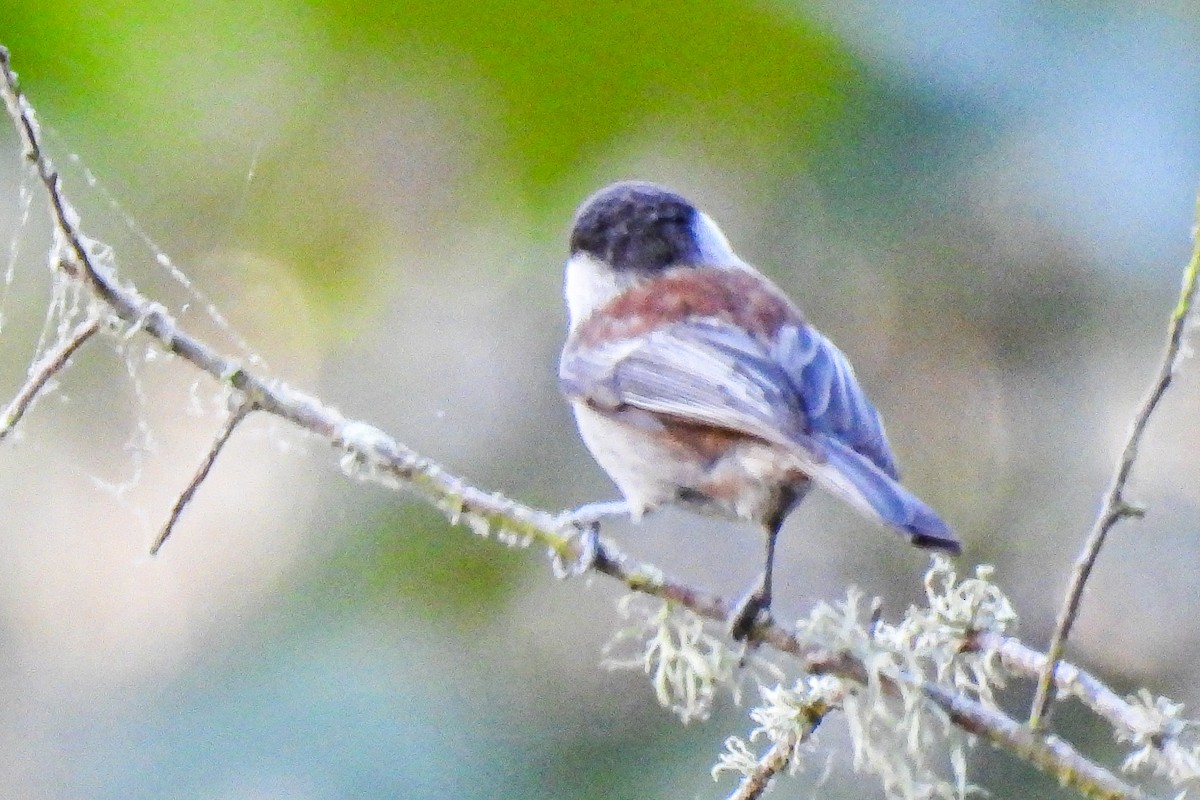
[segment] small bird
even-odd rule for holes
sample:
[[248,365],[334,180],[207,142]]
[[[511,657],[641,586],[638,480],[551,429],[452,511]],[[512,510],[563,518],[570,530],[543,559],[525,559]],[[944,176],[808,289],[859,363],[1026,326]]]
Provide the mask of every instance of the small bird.
[[636,520],[665,503],[762,525],[766,533],[765,566],[759,578],[733,609],[729,631],[742,640],[769,614],[775,541],[784,520],[815,484],[917,545],[957,554],[961,544],[934,511],[901,485],[879,413],[867,398],[842,352],[810,324],[780,289],[736,255],[715,222],[681,195],[648,182],[613,183],[585,200],[575,215],[564,279],[570,329],[559,363],[559,387],[571,404],[584,444],[621,491],[625,501],[584,506],[572,518],[590,521],[621,512]]

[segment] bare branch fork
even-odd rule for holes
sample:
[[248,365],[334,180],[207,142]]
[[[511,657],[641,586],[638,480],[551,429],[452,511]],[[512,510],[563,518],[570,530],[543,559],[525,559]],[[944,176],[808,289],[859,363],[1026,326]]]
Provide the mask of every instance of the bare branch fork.
[[[6,50],[0,46],[0,90],[23,145],[26,159],[45,191],[53,225],[66,250],[59,265],[65,274],[88,289],[121,322],[235,391],[240,401],[223,425],[195,476],[180,496],[153,548],[158,550],[238,425],[254,410],[267,411],[324,440],[344,453],[342,468],[353,476],[415,491],[444,512],[453,522],[466,524],[479,534],[492,533],[545,547],[556,564],[578,564],[578,568],[610,576],[632,590],[674,603],[705,619],[727,624],[732,612],[731,604],[722,598],[670,578],[651,565],[633,561],[608,542],[590,542],[562,516],[472,486],[368,423],[350,420],[316,398],[259,375],[181,329],[165,308],[119,280],[94,256],[99,243],[85,235],[41,144],[35,113],[20,90]],[[917,691],[955,725],[1048,772],[1087,798],[1146,798],[1142,790],[1080,754],[1070,744],[1027,727],[1001,711],[917,675],[899,669],[884,678],[885,684]],[[1136,704],[1124,699],[1082,670],[1044,655],[1011,638],[983,635],[968,639],[963,646],[996,653],[1009,671],[1033,678],[1043,667],[1057,691],[1076,697],[1123,735],[1150,736],[1161,745],[1174,735]],[[795,657],[811,675],[835,675],[861,683],[867,680],[867,666],[847,652],[825,652],[801,641],[793,631],[773,621],[761,622],[750,632],[749,640]],[[17,397],[36,396],[79,346],[99,329],[99,321],[84,324],[38,366]],[[763,758],[761,780],[742,785],[738,797],[757,797],[773,775],[786,767],[791,754],[774,749]],[[1192,289],[1175,313],[1180,326],[1189,309]],[[1191,280],[1194,284],[1197,259],[1193,259]],[[29,400],[11,405],[23,411]]]
[[1124,491],[1137,457],[1140,444],[1151,417],[1169,386],[1179,362],[1189,315],[1197,292],[1197,279],[1200,272],[1200,236],[1194,236],[1193,252],[1185,270],[1178,300],[1170,319],[1167,341],[1157,374],[1136,414],[1100,511],[1086,539],[1074,566],[1069,584],[1056,621],[1044,668],[1038,680],[1029,721],[1034,729],[1042,727],[1050,711],[1053,700],[1051,688],[1053,672],[1064,653],[1065,645],[1078,614],[1085,586],[1109,532],[1121,520],[1128,517],[1142,517],[1145,509],[1124,499]]

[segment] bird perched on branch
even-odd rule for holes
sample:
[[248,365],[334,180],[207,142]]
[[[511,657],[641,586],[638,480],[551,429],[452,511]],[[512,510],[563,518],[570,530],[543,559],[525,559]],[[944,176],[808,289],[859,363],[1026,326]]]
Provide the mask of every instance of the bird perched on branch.
[[735,608],[730,632],[744,639],[769,609],[775,540],[783,521],[815,484],[920,546],[957,554],[961,545],[935,512],[899,484],[897,469],[878,412],[864,394],[845,355],[806,320],[780,289],[737,256],[713,220],[678,194],[647,182],[622,182],[608,186],[585,200],[575,216],[564,280],[571,329],[559,362],[560,388],[571,403],[583,442],[624,495],[624,503],[584,506],[575,519],[592,521],[619,510],[635,518],[667,503],[760,524],[766,531],[765,565],[760,577]]

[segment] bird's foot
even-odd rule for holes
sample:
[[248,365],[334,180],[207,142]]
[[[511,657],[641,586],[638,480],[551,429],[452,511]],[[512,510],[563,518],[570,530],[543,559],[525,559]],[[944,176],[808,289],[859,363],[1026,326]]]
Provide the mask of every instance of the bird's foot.
[[588,504],[575,510],[561,514],[558,520],[560,528],[574,527],[577,532],[575,536],[575,554],[573,558],[566,558],[559,554],[554,557],[552,564],[555,576],[563,579],[584,574],[596,567],[604,558],[603,547],[599,537],[599,528],[601,520],[629,515],[628,506],[621,500]]
[[571,538],[573,554],[568,555],[556,552],[552,560],[552,569],[556,578],[563,579],[583,575],[594,569],[604,558],[603,546],[600,541],[598,524],[593,523],[579,528]]
[[730,635],[735,641],[744,642],[758,625],[771,622],[770,605],[771,599],[769,594],[760,586],[747,593],[736,603],[731,611],[728,628]]

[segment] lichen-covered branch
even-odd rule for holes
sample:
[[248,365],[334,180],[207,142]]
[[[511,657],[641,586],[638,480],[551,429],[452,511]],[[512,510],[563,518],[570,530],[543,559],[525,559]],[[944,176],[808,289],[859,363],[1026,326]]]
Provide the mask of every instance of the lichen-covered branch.
[[923,688],[929,699],[943,709],[957,726],[1009,751],[1055,777],[1064,785],[1073,788],[1085,797],[1112,800],[1119,798],[1148,798],[1143,791],[1117,778],[1109,771],[1084,758],[1067,742],[1055,736],[1044,736],[1003,714],[992,712],[980,713],[980,709],[964,703],[962,697],[954,694],[937,685],[930,685]]
[[[1060,662],[1055,672],[1054,691],[1065,697],[1073,697],[1110,725],[1115,730],[1162,740],[1168,739],[1173,733],[1164,727],[1156,715],[1149,713],[1145,707],[1118,694],[1089,672],[1067,662]],[[1032,648],[1015,638],[986,633],[974,635],[967,646],[996,653],[1008,672],[1036,680],[1044,671],[1048,655]]]
[[[571,523],[568,516],[550,513],[474,487],[370,424],[351,420],[317,398],[258,373],[183,330],[167,309],[117,278],[99,255],[103,245],[85,234],[41,141],[35,112],[21,92],[4,48],[0,48],[0,92],[23,144],[25,155],[44,190],[55,232],[60,269],[111,309],[112,315],[126,325],[130,334],[139,332],[219,382],[235,389],[245,401],[240,408],[259,410],[285,419],[343,452],[342,469],[352,477],[416,491],[453,520],[480,534],[493,534],[512,543],[536,544],[547,549],[553,561],[610,576],[635,592],[656,597],[705,619],[726,625],[733,611],[727,600],[668,577],[654,567],[629,558],[607,542],[590,543]],[[1142,791],[1079,753],[1064,741],[1029,730],[988,702],[982,690],[958,691],[901,665],[882,670],[848,651],[822,648],[775,621],[761,621],[750,631],[749,642],[794,656],[810,676],[830,676],[862,686],[921,700],[962,730],[980,737],[1046,771],[1086,797],[1142,799]],[[1070,691],[1087,682],[1063,663],[1053,674],[1058,686]],[[980,640],[974,646],[1013,652],[1013,663],[1031,660],[1013,644]],[[240,419],[235,413],[210,452],[205,472]],[[776,765],[777,759],[768,762],[763,778]],[[175,508],[187,505],[184,496]]]
[[754,768],[744,776],[735,790],[729,795],[727,800],[758,800],[766,791],[775,777],[788,768],[795,745],[795,739],[785,739],[774,744],[760,757],[755,761]]

